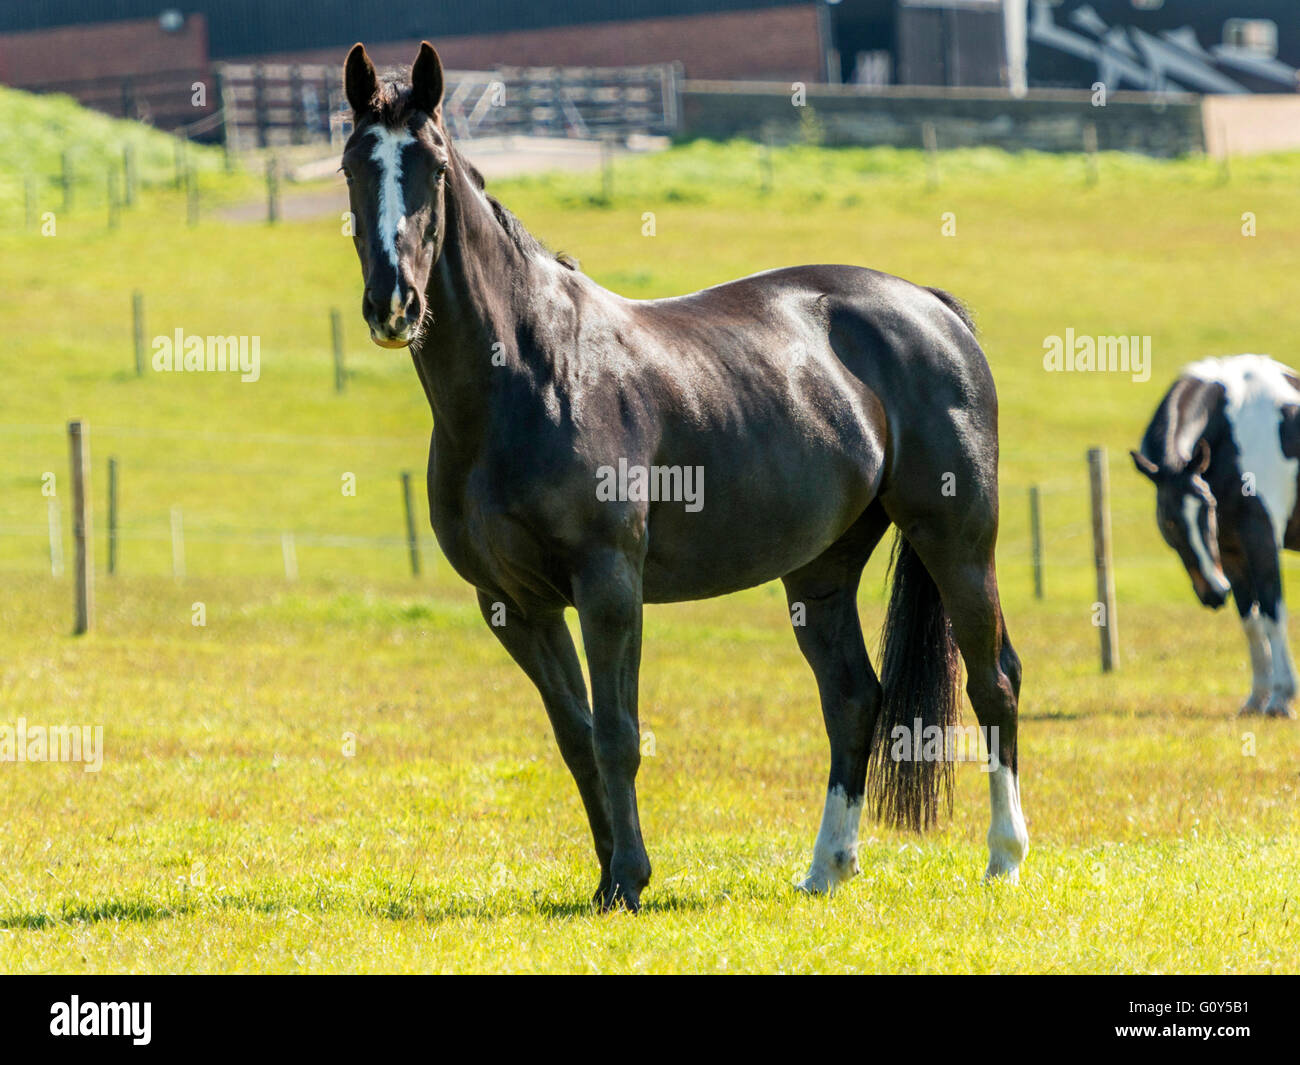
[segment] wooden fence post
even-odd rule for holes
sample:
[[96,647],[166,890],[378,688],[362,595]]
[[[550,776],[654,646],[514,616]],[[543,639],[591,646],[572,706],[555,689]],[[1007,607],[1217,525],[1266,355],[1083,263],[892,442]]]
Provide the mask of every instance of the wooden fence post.
[[223,68],[219,66],[215,71],[216,93],[222,121],[222,136],[225,171],[231,174],[235,168],[235,153],[237,149],[236,141],[238,134],[235,114],[233,93],[228,86]]
[[254,68],[254,107],[258,146],[262,148],[268,147],[269,140],[268,135],[269,122],[267,112],[267,98],[265,68],[260,64]]
[[115,457],[110,457],[108,461],[108,505],[107,572],[111,577],[116,571],[118,519],[117,491],[118,479],[118,463]]
[[1088,454],[1090,480],[1093,540],[1097,598],[1093,608],[1093,621],[1099,627],[1102,672],[1109,672],[1119,667],[1119,650],[1111,537],[1107,459],[1105,448],[1090,448]]
[[132,292],[133,336],[135,364],[137,376],[143,376],[145,365],[145,336],[143,295],[138,289]]
[[332,308],[330,313],[334,366],[334,381],[336,393],[344,393],[346,385],[346,374],[344,362],[343,341],[343,329],[341,313],[337,308]]
[[1041,601],[1044,597],[1042,535],[1040,500],[1039,486],[1033,485],[1029,490],[1030,517],[1032,550],[1034,590],[1035,598]]
[[75,609],[74,636],[89,632],[93,624],[94,607],[93,592],[93,542],[89,501],[89,451],[88,428],[82,420],[71,420],[68,426],[72,482],[73,537],[75,548]]
[[1098,184],[1098,165],[1097,161],[1098,143],[1098,137],[1096,124],[1092,122],[1086,122],[1083,128],[1083,142],[1085,153],[1087,184],[1091,186]]
[[414,514],[411,481],[411,474],[407,471],[402,471],[401,476],[405,515],[407,542],[412,575],[418,577],[420,573],[420,559]]
[[186,573],[182,509],[178,506],[172,506],[170,514],[171,534],[174,579],[182,581],[185,577]]
[[937,137],[937,131],[933,122],[927,121],[922,123],[922,139],[927,161],[927,188],[932,190],[938,187],[939,183]]
[[62,154],[62,172],[61,176],[62,188],[62,209],[64,213],[69,212],[72,208],[74,200],[73,184],[74,180],[70,150],[65,149]]
[[118,229],[120,205],[118,179],[115,167],[110,163],[107,173],[108,229]]
[[295,582],[298,578],[298,569],[295,540],[293,532],[286,531],[282,533],[281,541],[283,562],[286,580]]
[[273,155],[266,160],[265,171],[267,191],[267,224],[273,224],[277,222],[280,214],[279,205],[279,186],[278,159]]
[[124,206],[130,207],[134,205],[136,201],[137,176],[135,158],[135,149],[133,144],[128,143],[123,147]]

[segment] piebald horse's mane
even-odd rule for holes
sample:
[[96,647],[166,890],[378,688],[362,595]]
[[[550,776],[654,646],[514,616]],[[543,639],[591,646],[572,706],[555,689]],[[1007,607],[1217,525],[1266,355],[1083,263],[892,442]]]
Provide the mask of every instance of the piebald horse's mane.
[[[498,200],[486,190],[486,182],[481,172],[465,158],[448,135],[447,142],[456,166],[466,174],[486,199],[498,223],[520,252],[551,258],[568,269],[575,270],[579,267],[575,258],[561,252],[554,252],[527,230],[523,223]],[[372,102],[379,122],[389,129],[397,129],[403,126],[413,110],[410,102],[411,88],[406,72],[393,70],[385,73],[380,80],[377,93]]]

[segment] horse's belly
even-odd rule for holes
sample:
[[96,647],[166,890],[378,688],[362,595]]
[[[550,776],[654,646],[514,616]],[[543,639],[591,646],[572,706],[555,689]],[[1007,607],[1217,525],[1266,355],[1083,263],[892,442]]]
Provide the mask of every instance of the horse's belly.
[[790,490],[770,491],[745,479],[721,485],[710,497],[707,478],[698,510],[691,511],[678,501],[652,503],[648,521],[648,541],[643,580],[643,595],[646,602],[669,602],[705,598],[752,587],[784,576],[820,555],[854,523],[874,498],[876,480],[867,469],[851,477],[808,476]]

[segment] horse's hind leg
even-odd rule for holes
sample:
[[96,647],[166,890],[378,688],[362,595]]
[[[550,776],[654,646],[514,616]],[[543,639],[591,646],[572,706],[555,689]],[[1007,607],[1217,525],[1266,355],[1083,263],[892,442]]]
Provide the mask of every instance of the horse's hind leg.
[[480,591],[478,597],[481,611],[495,635],[540,692],[564,761],[575,778],[591,829],[602,876],[595,897],[601,902],[610,890],[613,839],[610,819],[595,757],[586,687],[573,641],[561,612],[527,617],[507,605],[503,619],[496,598]]
[[990,826],[988,833],[989,861],[985,877],[1018,881],[1019,868],[1028,850],[1028,839],[1020,803],[1017,748],[1018,706],[1022,666],[1009,638],[1000,606],[993,555],[993,535],[972,537],[968,526],[962,535],[954,535],[941,541],[914,532],[913,544],[938,587],[968,674],[967,691],[989,750]]
[[890,522],[878,505],[873,505],[848,534],[815,560],[783,578],[798,643],[816,678],[831,754],[827,794],[811,866],[799,888],[810,893],[828,893],[857,873],[858,826],[861,814],[870,744],[881,702],[881,686],[868,657],[858,616],[856,594],[864,564]]

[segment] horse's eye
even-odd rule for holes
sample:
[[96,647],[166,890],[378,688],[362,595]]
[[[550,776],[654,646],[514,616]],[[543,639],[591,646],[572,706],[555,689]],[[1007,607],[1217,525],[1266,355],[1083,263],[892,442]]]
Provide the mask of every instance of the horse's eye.
[[444,177],[448,169],[449,164],[446,162],[442,162],[437,165],[435,169],[435,176],[440,179]]

